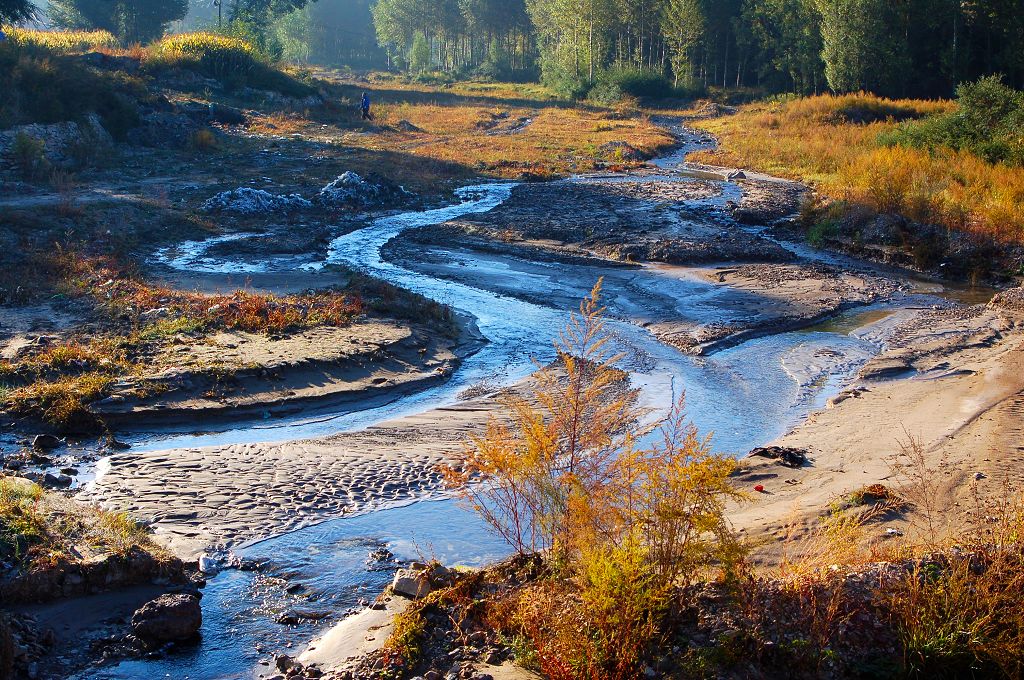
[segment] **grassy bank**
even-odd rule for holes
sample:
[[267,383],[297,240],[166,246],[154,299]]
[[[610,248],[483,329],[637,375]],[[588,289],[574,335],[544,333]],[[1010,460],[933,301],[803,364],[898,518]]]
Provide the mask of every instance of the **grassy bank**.
[[[0,106],[0,128],[29,123],[51,123],[81,119],[88,112],[98,113],[109,131],[117,138],[138,122],[135,101],[147,102],[152,96],[147,88],[152,78],[188,72],[217,81],[228,90],[235,91],[247,87],[278,92],[286,96],[305,97],[316,91],[266,58],[245,41],[207,33],[172,35],[150,45],[121,49],[109,33],[102,31],[41,31],[4,27],[8,40],[0,44],[0,84],[8,95]],[[119,65],[114,61],[103,68],[90,68],[98,62],[84,62],[81,57],[86,52],[124,61]]]
[[98,555],[128,556],[134,549],[140,549],[162,560],[171,560],[170,555],[153,542],[148,531],[125,514],[106,511],[79,503],[62,495],[46,491],[27,479],[0,476],[0,559],[22,573],[44,571],[57,565],[79,562]]
[[[871,95],[822,96],[753,104],[741,107],[736,114],[695,123],[718,137],[721,143],[719,150],[697,154],[695,159],[723,165],[744,167],[812,183],[828,197],[845,205],[845,212],[895,213],[911,220],[1010,244],[1024,243],[1024,167],[986,159],[967,148],[952,148],[944,144],[918,145],[900,143],[901,122],[948,115],[959,110],[955,102],[882,99]],[[902,122],[904,129],[914,124]]]

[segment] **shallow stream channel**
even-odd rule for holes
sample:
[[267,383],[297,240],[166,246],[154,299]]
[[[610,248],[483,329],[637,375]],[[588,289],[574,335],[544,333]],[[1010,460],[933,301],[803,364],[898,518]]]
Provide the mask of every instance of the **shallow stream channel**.
[[[488,343],[467,358],[448,382],[370,409],[232,425],[221,431],[198,434],[167,433],[135,437],[132,452],[316,438],[365,428],[383,421],[456,403],[469,390],[494,389],[514,384],[554,357],[553,345],[572,308],[564,301],[581,299],[600,275],[605,275],[610,336],[646,406],[662,413],[681,390],[685,390],[689,416],[703,433],[713,433],[714,449],[740,455],[777,437],[848,384],[860,367],[884,347],[888,330],[903,310],[939,302],[928,294],[901,295],[896,302],[858,308],[818,326],[754,338],[705,356],[690,356],[659,342],[637,319],[645,309],[670,307],[679,317],[704,323],[728,317],[734,291],[688,275],[683,267],[647,266],[625,269],[583,263],[537,262],[475,254],[452,244],[449,255],[462,271],[459,277],[434,276],[384,258],[384,245],[404,231],[494,209],[509,198],[513,183],[486,183],[459,189],[457,204],[437,209],[386,216],[357,231],[336,237],[324,262],[224,261],[205,253],[212,241],[184,245],[173,254],[158,254],[164,265],[195,271],[224,272],[266,271],[278,267],[303,268],[313,273],[335,264],[360,270],[450,306],[474,322]],[[398,560],[435,558],[446,564],[481,565],[506,555],[509,549],[473,514],[451,499],[436,496],[328,521],[234,549],[235,557],[264,565],[258,570],[226,569],[210,578],[203,592],[202,642],[156,659],[131,661],[84,672],[82,679],[173,678],[249,678],[271,673],[274,653],[297,654],[327,627],[374,598],[391,579]],[[680,169],[682,153],[660,160],[661,176],[653,177],[608,177],[606,181],[709,181]],[[740,197],[738,185],[719,179],[721,194],[694,202],[714,206]],[[306,614],[296,626],[277,622],[290,610]],[[527,295],[507,295],[508,285],[520,286]],[[800,257],[829,259],[803,248]]]

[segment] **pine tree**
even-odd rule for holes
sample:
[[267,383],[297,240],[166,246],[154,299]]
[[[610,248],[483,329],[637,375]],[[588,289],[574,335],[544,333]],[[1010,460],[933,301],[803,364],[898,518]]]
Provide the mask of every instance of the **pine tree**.
[[125,44],[145,43],[162,36],[168,24],[185,17],[188,11],[188,0],[51,0],[49,14],[52,21],[57,27],[72,28],[103,29],[111,32]]
[[30,19],[34,15],[35,8],[29,0],[0,0],[0,22],[14,24]]

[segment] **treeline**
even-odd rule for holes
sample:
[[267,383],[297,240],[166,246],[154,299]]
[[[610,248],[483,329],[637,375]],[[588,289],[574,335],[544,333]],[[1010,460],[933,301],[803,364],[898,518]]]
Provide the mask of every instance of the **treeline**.
[[[613,79],[628,81],[642,93],[652,93],[659,84],[696,89],[710,86],[755,88],[771,92],[871,91],[882,95],[928,97],[952,95],[958,83],[1000,73],[1008,85],[1024,88],[1024,2],[1020,0],[220,0],[49,0],[49,20],[60,28],[107,28],[125,43],[149,41],[182,21],[246,38],[270,56],[327,64],[401,69],[418,74],[437,70],[455,77],[472,75],[521,79],[538,77],[564,94],[581,96]],[[23,20],[31,0],[0,0],[0,19]]]
[[545,82],[564,92],[583,93],[610,71],[647,71],[687,86],[755,87],[767,90],[812,93],[829,89],[839,92],[866,90],[893,96],[950,96],[959,82],[1001,72],[1012,86],[1024,86],[1024,9],[1020,0],[379,0],[373,9],[378,40],[388,49],[392,63],[416,71],[432,68],[455,73],[490,62],[514,69],[529,69],[534,58]]

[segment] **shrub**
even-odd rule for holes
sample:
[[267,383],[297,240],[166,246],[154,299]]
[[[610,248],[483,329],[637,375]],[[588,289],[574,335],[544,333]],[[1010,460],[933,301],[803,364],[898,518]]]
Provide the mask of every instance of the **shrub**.
[[475,440],[447,475],[492,527],[520,553],[542,550],[562,583],[571,578],[572,589],[548,583],[541,607],[524,605],[513,626],[535,644],[542,667],[549,677],[634,677],[644,648],[654,638],[670,587],[680,575],[696,573],[712,564],[733,565],[742,551],[724,516],[725,502],[742,497],[728,482],[734,461],[711,453],[709,445],[685,419],[682,400],[658,423],[651,444],[640,444],[651,431],[641,426],[643,412],[623,373],[614,367],[618,358],[607,351],[599,282],[562,333],[556,363],[537,372],[535,388],[529,398],[508,398],[512,426],[492,420],[485,435]]
[[627,97],[658,99],[686,94],[681,90],[677,91],[663,74],[657,71],[616,67],[602,72],[588,94],[590,100],[607,105],[616,103]]
[[209,152],[217,149],[219,145],[216,135],[209,129],[204,128],[192,133],[189,139],[189,146],[192,150],[202,152]]
[[182,68],[192,70],[219,81],[229,88],[242,88],[246,86],[276,91],[289,96],[306,96],[313,93],[312,89],[273,67],[254,45],[241,38],[206,32],[169,35],[153,45],[150,49],[145,62],[148,69],[157,71],[168,68]]
[[44,176],[50,171],[50,164],[45,155],[45,144],[43,140],[31,136],[23,132],[19,132],[16,136],[11,150],[11,154],[23,177],[27,180],[34,180]]
[[64,30],[35,30],[20,28],[4,27],[3,30],[13,44],[30,48],[42,48],[51,53],[68,54],[86,52],[106,49],[111,50],[117,49],[119,45],[117,38],[109,32],[102,30],[86,31]]
[[1024,166],[1024,137],[1020,134],[1024,126],[1024,93],[1006,87],[998,76],[990,76],[971,83],[961,84],[957,90],[957,110],[918,122],[905,124],[881,137],[882,143],[934,150],[944,148],[969,151],[992,163],[1004,163],[1016,166]]
[[86,68],[72,57],[63,56],[40,46],[30,49],[12,42],[0,43],[0,87],[8,95],[0,99],[0,127],[29,123],[55,123],[67,121],[83,121],[90,111],[98,114],[105,128],[117,138],[139,122],[135,100],[144,94],[144,85],[135,78],[115,72],[101,72]]
[[696,122],[700,126],[720,136],[720,150],[695,154],[696,159],[736,167],[749,167],[765,172],[816,183],[825,195],[844,203],[852,211],[870,209],[897,212],[913,220],[931,223],[943,228],[983,235],[998,241],[1021,241],[1024,237],[1024,168],[992,163],[969,150],[945,147],[917,148],[910,144],[888,145],[889,135],[899,124],[893,121],[850,124],[840,112],[855,109],[903,109],[925,119],[904,126],[928,125],[936,117],[942,118],[954,108],[950,102],[887,100],[860,94],[837,97],[829,95],[751,105],[732,116]]

